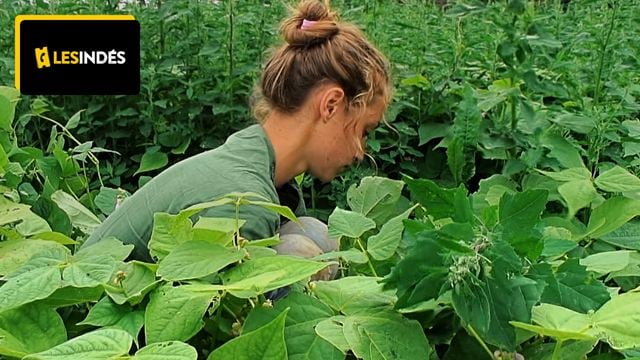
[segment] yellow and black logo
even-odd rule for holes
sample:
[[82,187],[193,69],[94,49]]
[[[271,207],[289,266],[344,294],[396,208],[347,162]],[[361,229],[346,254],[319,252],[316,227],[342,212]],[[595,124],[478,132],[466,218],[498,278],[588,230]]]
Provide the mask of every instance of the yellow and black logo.
[[132,16],[126,15],[21,15],[16,17],[15,76],[16,87],[24,94],[35,95],[77,95],[138,94],[140,86],[140,31],[139,24]]

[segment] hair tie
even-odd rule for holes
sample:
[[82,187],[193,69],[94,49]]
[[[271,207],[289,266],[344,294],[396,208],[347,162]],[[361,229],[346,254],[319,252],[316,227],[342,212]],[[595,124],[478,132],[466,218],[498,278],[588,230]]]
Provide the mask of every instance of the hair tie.
[[312,21],[304,19],[300,27],[300,29],[305,30],[309,29],[311,26],[317,23],[317,21]]

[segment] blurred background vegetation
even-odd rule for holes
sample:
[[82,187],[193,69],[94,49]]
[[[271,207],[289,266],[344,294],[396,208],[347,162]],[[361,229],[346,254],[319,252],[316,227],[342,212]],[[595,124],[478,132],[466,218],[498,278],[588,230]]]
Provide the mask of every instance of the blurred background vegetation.
[[[638,121],[640,88],[639,55],[639,0],[521,1],[333,0],[332,4],[346,21],[356,22],[393,63],[395,95],[386,117],[391,127],[382,126],[368,139],[368,149],[376,163],[367,160],[326,185],[308,176],[302,181],[311,213],[324,219],[335,206],[345,206],[347,188],[369,174],[398,178],[403,174],[436,180],[447,187],[465,183],[473,192],[481,179],[501,173],[519,182],[535,183],[540,176],[534,169],[558,170],[583,163],[593,173],[617,163],[637,175],[640,169],[640,126]],[[254,122],[247,102],[268,49],[279,42],[278,24],[286,15],[286,1],[248,0],[142,0],[138,1],[4,0],[0,6],[0,20],[5,30],[0,33],[0,85],[14,86],[13,21],[18,14],[133,14],[141,25],[141,92],[135,96],[21,96],[12,129],[4,129],[0,139],[15,165],[5,169],[9,188],[18,188],[18,199],[33,206],[36,213],[51,221],[57,210],[47,198],[58,187],[74,195],[102,217],[112,211],[112,200],[143,185],[150,177],[183,158],[219,146],[230,134]]]

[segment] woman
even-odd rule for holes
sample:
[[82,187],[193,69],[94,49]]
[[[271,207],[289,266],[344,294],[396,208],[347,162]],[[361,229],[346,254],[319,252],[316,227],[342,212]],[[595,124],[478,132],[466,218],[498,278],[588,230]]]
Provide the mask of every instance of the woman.
[[[296,175],[307,171],[326,183],[355,161],[363,160],[365,136],[378,125],[389,102],[391,89],[388,63],[381,53],[371,45],[355,26],[339,21],[326,3],[316,0],[302,1],[280,28],[285,43],[275,50],[267,61],[254,97],[253,111],[259,123],[231,135],[222,146],[182,161],[168,168],[146,184],[123,203],[87,240],[84,247],[111,235],[124,242],[135,245],[134,258],[150,260],[147,246],[152,230],[153,214],[157,212],[176,213],[190,205],[215,199],[232,192],[255,192],[277,203],[291,207],[297,215],[304,215],[304,201],[293,180]],[[239,216],[247,221],[241,229],[241,235],[249,240],[271,237],[278,231],[280,223],[277,214],[258,206],[242,206]],[[235,217],[234,207],[227,206],[208,209],[199,215],[213,217]]]

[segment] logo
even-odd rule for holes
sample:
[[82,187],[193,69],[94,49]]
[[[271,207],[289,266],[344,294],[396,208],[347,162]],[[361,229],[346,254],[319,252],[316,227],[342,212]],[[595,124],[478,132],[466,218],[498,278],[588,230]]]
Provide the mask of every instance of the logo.
[[36,60],[38,69],[45,67],[50,67],[50,62],[48,52],[48,48],[46,47],[42,47],[44,48],[36,48],[35,51]]
[[[138,94],[140,86],[140,31],[139,24],[133,16],[125,15],[21,15],[16,17],[15,75],[15,85],[23,94],[34,95],[117,95]],[[86,36],[78,37],[79,32]]]

